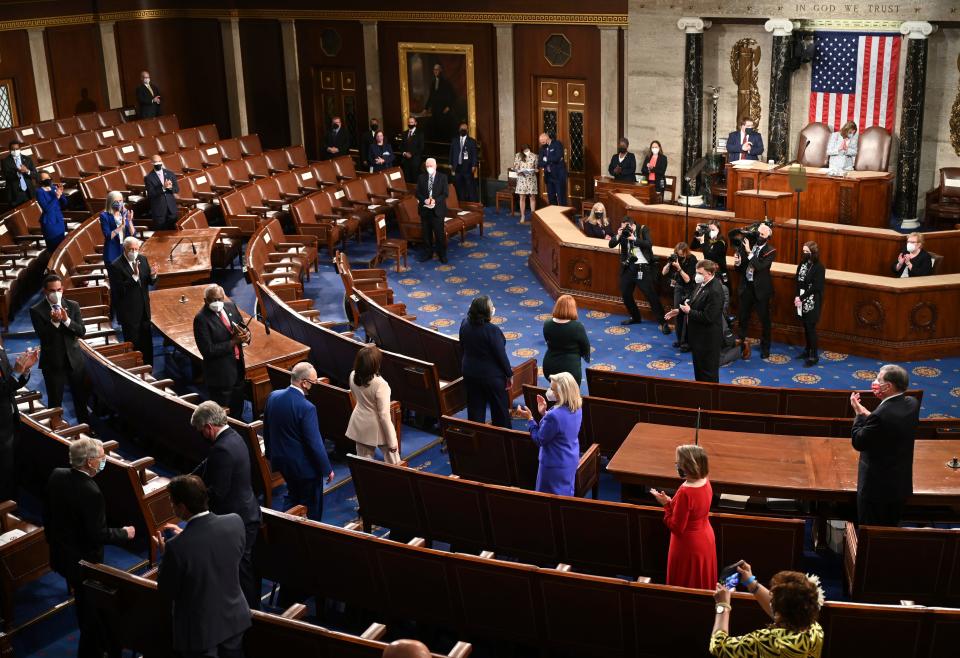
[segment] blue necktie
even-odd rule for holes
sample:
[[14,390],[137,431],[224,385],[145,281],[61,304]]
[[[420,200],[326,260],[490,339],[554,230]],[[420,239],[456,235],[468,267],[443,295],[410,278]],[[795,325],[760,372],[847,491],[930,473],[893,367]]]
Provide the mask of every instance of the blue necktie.
[[18,156],[14,158],[16,167],[18,171],[18,175],[20,180],[20,189],[25,192],[27,189],[27,184],[23,173],[18,170],[21,166],[21,158]]

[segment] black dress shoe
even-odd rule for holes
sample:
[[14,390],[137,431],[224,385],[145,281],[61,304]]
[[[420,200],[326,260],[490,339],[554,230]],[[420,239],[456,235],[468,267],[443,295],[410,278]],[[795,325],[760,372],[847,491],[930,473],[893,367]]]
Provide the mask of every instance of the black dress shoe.
[[818,364],[819,360],[819,356],[815,356],[811,358],[807,358],[805,361],[805,366],[810,367],[812,367]]
[[447,264],[448,262],[447,258],[444,256],[439,259],[441,264]]
[[683,353],[689,353],[691,350],[690,346],[685,343],[680,345],[679,351]]
[[659,326],[660,327],[660,331],[665,335],[669,335],[671,333],[671,329],[669,325],[665,322],[661,322]]
[[432,254],[421,254],[418,258],[418,262],[426,262],[431,260],[432,258]]
[[762,347],[761,352],[761,358],[764,359],[768,359],[770,355],[770,353],[769,349],[763,349]]
[[799,354],[795,357],[795,359],[800,360],[804,360],[809,358],[809,350],[805,350]]
[[681,342],[679,340],[672,342],[672,347],[674,348],[678,348],[681,346]]
[[630,318],[620,322],[620,324],[624,326],[636,324],[640,324],[642,320],[634,318]]

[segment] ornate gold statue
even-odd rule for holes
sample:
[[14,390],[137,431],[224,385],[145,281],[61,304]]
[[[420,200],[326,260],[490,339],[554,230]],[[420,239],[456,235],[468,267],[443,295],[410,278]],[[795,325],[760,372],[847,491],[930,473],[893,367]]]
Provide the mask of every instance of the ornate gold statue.
[[745,117],[752,119],[755,125],[759,125],[761,114],[761,101],[758,86],[758,75],[761,50],[756,40],[751,38],[740,39],[733,47],[730,56],[730,62],[732,78],[738,89],[737,104],[737,125]]
[[[949,123],[950,129],[951,143],[957,155],[960,155],[960,81],[958,81],[958,88],[955,100],[952,106]],[[957,66],[960,71],[960,55],[958,55]]]

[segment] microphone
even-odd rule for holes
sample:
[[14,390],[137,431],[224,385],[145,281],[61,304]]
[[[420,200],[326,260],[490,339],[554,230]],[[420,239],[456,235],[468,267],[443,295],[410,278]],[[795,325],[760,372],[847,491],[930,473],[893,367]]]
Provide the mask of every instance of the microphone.
[[176,249],[182,242],[182,241],[186,238],[182,237],[181,238],[177,240],[177,241],[171,249],[168,256],[168,260],[173,263],[173,255]]
[[701,422],[701,408],[698,406],[698,410],[696,422],[694,442],[694,445],[698,445],[699,443],[698,439]]
[[197,250],[196,246],[194,242],[191,237],[184,236],[179,239],[174,245],[169,254],[168,260],[173,263],[173,255],[178,246],[185,240],[188,240],[191,246],[193,255],[197,255]]

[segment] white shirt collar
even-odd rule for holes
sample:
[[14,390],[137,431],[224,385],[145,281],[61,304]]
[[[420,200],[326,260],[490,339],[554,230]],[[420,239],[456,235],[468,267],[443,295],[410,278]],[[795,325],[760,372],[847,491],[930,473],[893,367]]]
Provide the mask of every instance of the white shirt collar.
[[878,406],[878,408],[884,403],[889,400],[894,398],[897,397],[904,395],[904,392],[900,392],[893,395],[887,397],[882,400]]
[[290,384],[288,388],[294,389],[300,393],[305,396],[305,391],[300,387]]
[[229,429],[229,425],[224,425],[217,433],[215,436],[215,439],[219,437],[224,432]]

